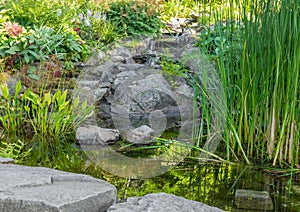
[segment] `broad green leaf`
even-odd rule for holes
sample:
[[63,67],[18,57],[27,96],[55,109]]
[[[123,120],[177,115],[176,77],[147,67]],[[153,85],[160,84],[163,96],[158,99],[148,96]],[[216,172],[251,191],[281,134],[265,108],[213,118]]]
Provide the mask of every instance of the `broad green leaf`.
[[24,55],[24,59],[26,64],[28,64],[30,61],[30,59],[27,53],[25,54]]
[[74,99],[76,100],[73,101],[73,108],[76,109],[78,107],[79,103],[79,98],[78,97]]
[[40,59],[40,56],[35,52],[31,50],[27,50],[31,55],[35,57],[35,59]]
[[5,53],[11,54],[15,54],[17,52],[21,50],[16,46],[12,46],[11,48],[5,51]]
[[6,54],[10,54],[13,55],[17,53],[13,50],[9,49],[5,51]]
[[39,76],[38,76],[34,74],[29,74],[28,77],[35,80],[39,80],[40,79]]
[[82,106],[82,109],[86,109],[87,105],[87,100],[85,100],[82,104],[81,108]]
[[65,101],[67,102],[63,102],[63,103],[59,105],[59,111],[62,111],[67,105],[68,107],[69,101]]
[[1,85],[2,94],[4,98],[8,99],[10,97],[9,92],[9,90],[7,84],[3,84],[5,85]]
[[51,96],[49,92],[47,92],[44,97],[46,102],[48,103],[49,106],[51,102]]
[[18,81],[17,86],[16,84],[14,98],[16,99],[18,95],[22,88],[22,86],[21,81]]

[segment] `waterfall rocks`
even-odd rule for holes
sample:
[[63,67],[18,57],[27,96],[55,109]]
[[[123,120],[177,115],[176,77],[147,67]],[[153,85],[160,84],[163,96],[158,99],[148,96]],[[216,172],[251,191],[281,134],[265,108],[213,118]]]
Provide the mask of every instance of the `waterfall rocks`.
[[[84,125],[94,125],[103,128],[115,129],[119,131],[121,138],[133,143],[145,143],[141,140],[155,136],[159,137],[162,132],[169,129],[179,128],[187,134],[191,135],[193,111],[193,99],[194,93],[193,88],[189,85],[184,77],[173,74],[167,74],[162,68],[160,64],[161,58],[169,58],[176,62],[181,61],[186,55],[191,55],[193,51],[199,52],[199,49],[194,47],[195,38],[185,34],[179,37],[149,38],[134,38],[123,40],[118,43],[111,46],[108,50],[99,52],[85,64],[81,70],[81,75],[78,80],[74,95],[82,100],[87,100],[90,105],[95,105],[95,113],[92,121],[87,121]],[[143,135],[136,129],[142,126],[152,129]]]

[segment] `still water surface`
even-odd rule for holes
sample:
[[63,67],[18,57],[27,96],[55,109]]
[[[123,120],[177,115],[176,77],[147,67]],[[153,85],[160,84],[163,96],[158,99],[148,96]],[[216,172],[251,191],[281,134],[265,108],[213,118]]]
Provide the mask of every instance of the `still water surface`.
[[295,185],[300,185],[300,178],[282,178],[252,167],[238,166],[219,163],[209,163],[205,164],[185,163],[184,165],[180,165],[165,174],[150,179],[142,180],[137,180],[120,178],[106,179],[117,186],[119,198],[122,200],[132,196],[141,196],[149,193],[160,192],[164,192],[177,195],[185,198],[202,202],[209,205],[218,207],[226,211],[240,212],[251,210],[237,209],[234,203],[234,197],[236,189],[247,189],[259,191],[268,191],[272,198],[274,205],[274,211],[292,212],[300,211],[300,193],[297,193],[291,188]]

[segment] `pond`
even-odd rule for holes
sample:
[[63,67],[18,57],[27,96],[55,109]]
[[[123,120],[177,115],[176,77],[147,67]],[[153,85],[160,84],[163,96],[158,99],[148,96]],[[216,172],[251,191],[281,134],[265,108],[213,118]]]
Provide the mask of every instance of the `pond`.
[[300,185],[300,178],[290,179],[279,177],[253,167],[237,165],[231,165],[220,163],[211,163],[203,164],[189,163],[184,163],[171,170],[163,175],[143,180],[126,179],[114,177],[105,178],[118,188],[118,196],[122,202],[129,197],[134,196],[141,196],[149,193],[160,192],[164,192],[177,195],[189,199],[199,201],[212,206],[215,206],[226,211],[242,212],[250,210],[240,209],[236,208],[234,201],[235,197],[235,191],[238,189],[243,189],[261,191],[267,191],[271,195],[274,205],[274,211],[281,211],[285,212],[300,211],[300,193],[296,193],[292,188],[297,184]]

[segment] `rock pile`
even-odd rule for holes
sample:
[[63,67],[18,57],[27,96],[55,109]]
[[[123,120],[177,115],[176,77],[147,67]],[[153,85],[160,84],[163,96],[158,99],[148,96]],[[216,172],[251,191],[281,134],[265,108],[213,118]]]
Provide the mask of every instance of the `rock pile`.
[[[160,57],[168,57],[178,62],[194,51],[199,53],[199,49],[194,47],[195,40],[192,36],[184,35],[179,37],[155,38],[140,38],[128,40],[124,40],[113,46],[106,52],[100,52],[87,63],[81,71],[82,75],[79,80],[75,91],[75,96],[79,96],[82,100],[86,100],[90,103],[96,105],[96,116],[85,123],[85,125],[97,125],[103,128],[116,129],[120,132],[121,137],[134,143],[147,143],[147,141],[141,141],[155,136],[159,136],[165,130],[177,127],[186,134],[191,135],[193,111],[193,89],[189,86],[184,78],[180,76],[166,76],[159,63]],[[146,131],[139,131],[141,126],[151,128]]]

